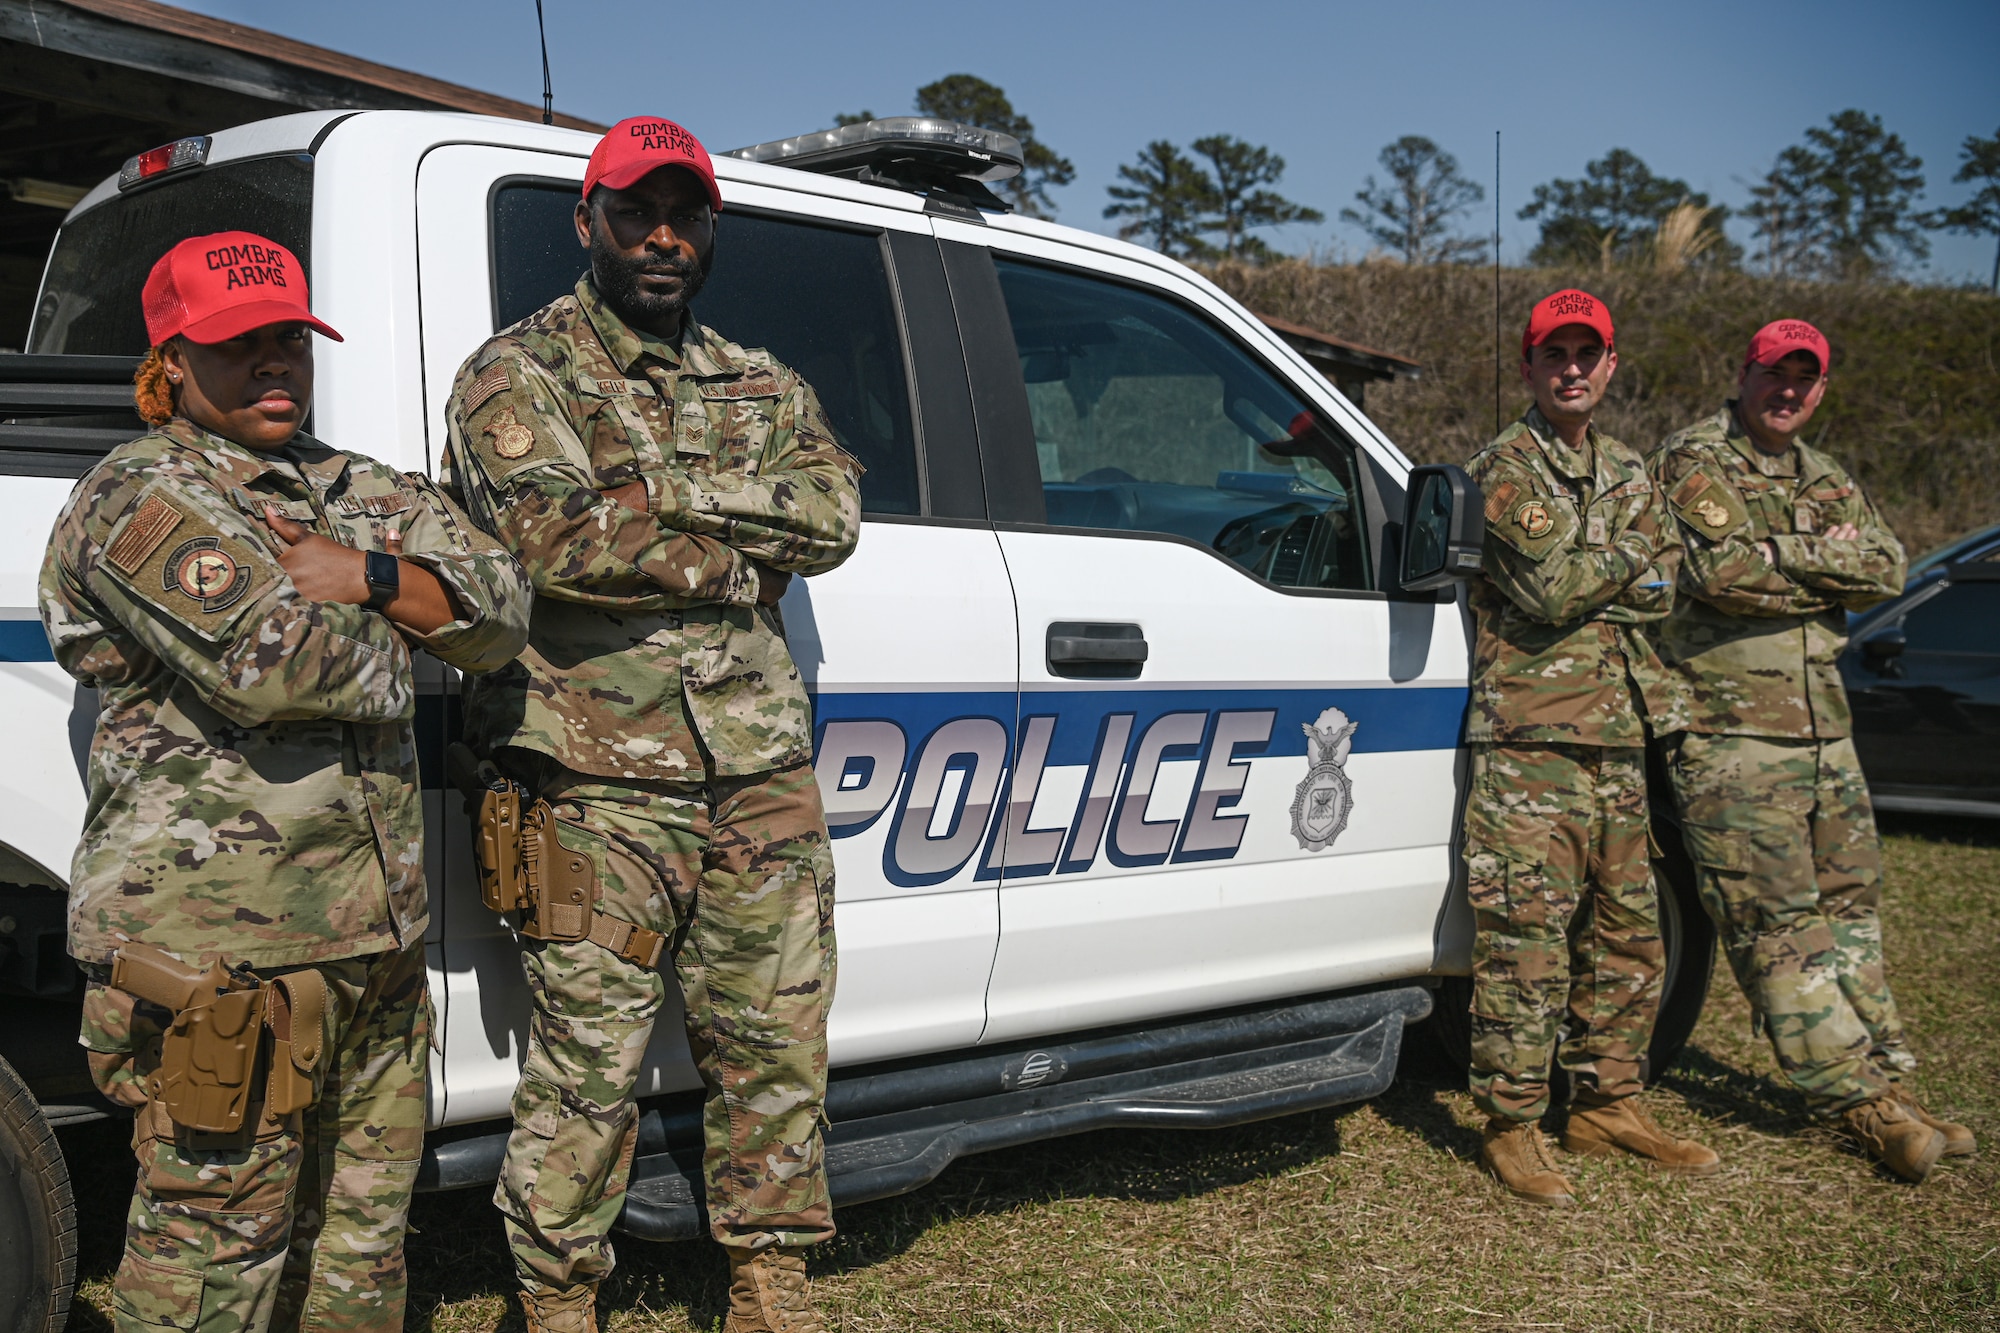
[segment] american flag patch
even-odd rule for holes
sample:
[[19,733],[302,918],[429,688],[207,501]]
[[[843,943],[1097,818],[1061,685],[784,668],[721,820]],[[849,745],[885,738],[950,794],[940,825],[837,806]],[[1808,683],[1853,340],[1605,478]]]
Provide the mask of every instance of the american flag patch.
[[146,560],[183,520],[184,514],[157,496],[149,496],[140,506],[117,539],[105,552],[105,560],[128,576],[136,574]]
[[496,363],[480,374],[467,389],[463,410],[469,416],[493,396],[510,388],[510,381],[505,363]]
[[1503,481],[1488,498],[1484,511],[1487,521],[1497,523],[1506,512],[1519,492],[1519,487],[1511,481]]

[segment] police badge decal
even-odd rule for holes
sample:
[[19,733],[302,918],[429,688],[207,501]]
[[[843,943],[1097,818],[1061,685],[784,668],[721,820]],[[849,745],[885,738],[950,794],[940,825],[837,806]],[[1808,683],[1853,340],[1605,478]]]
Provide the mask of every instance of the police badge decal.
[[1352,786],[1344,768],[1358,724],[1335,706],[1325,709],[1314,724],[1302,725],[1308,744],[1309,770],[1297,789],[1291,809],[1292,831],[1302,849],[1315,852],[1325,849],[1345,830],[1352,804]]

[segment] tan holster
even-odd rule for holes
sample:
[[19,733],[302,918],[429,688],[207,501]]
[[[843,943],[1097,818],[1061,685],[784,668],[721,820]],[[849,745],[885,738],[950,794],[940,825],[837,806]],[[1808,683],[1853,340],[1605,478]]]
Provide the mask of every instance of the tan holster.
[[[170,1010],[173,1019],[162,1037],[160,1064],[144,1081],[147,1093],[178,1126],[203,1133],[231,1134],[241,1130],[255,1090],[260,1055],[269,1061],[265,1097],[267,1114],[284,1117],[314,1100],[314,1074],[324,1046],[325,982],[318,970],[303,969],[267,983],[244,968],[225,969],[219,961],[197,970],[153,946],[133,942],[113,953],[111,986]],[[268,1054],[262,1050],[267,1032],[272,1039]]]
[[[501,774],[491,761],[478,761],[463,744],[455,744],[447,762],[466,793],[475,823],[475,850],[484,905],[497,912],[518,914],[517,931],[527,938],[555,942],[591,941],[640,966],[656,966],[667,937],[599,911],[600,885],[596,865],[589,851],[564,843],[565,826],[547,800],[532,799],[527,789]],[[572,842],[592,836],[574,828],[568,832]]]

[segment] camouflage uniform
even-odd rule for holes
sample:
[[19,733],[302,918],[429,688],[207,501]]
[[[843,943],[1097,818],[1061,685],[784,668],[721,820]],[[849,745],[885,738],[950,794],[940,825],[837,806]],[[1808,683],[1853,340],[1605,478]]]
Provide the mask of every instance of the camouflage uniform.
[[[1845,615],[1900,593],[1906,569],[1903,548],[1852,479],[1833,460],[1802,444],[1774,457],[1758,450],[1739,424],[1734,406],[1665,440],[1648,465],[1686,536],[1682,599],[1659,633],[1661,656],[1677,682],[1686,733],[1670,745],[1670,768],[1688,851],[1697,865],[1703,902],[1721,931],[1725,952],[1786,1077],[1824,1114],[1831,1115],[1879,1095],[1914,1064],[1884,973],[1879,918],[1880,854],[1867,788],[1851,741],[1849,712],[1836,661],[1847,641]],[[1856,541],[1830,542],[1817,534],[1845,522],[1861,529]]]
[[[708,1089],[705,1165],[713,1236],[745,1250],[812,1243],[833,1234],[817,1125],[825,1084],[825,1019],[834,973],[831,864],[819,796],[810,768],[810,708],[776,608],[755,605],[763,568],[810,575],[838,565],[859,534],[858,464],[839,448],[810,387],[764,352],[739,348],[690,320],[673,343],[634,330],[603,302],[587,275],[571,294],[491,339],[460,370],[449,409],[450,441],[442,472],[474,518],[519,555],[538,592],[527,653],[467,690],[467,738],[549,799],[581,844],[593,846],[608,915],[669,935],[694,1055]],[[665,986],[655,971],[586,941],[527,946],[523,961],[536,1002],[508,1157],[496,1195],[524,1287],[542,1294],[601,1279],[615,1262],[606,1234],[621,1204],[636,1135],[635,1078]],[[619,505],[600,492],[643,480],[650,514]]]
[[[1672,702],[1644,627],[1667,613],[1680,547],[1638,454],[1592,427],[1582,450],[1569,447],[1535,408],[1468,464],[1488,500],[1484,576],[1469,585],[1477,632],[1467,738],[1474,746],[1464,833],[1469,892],[1475,915],[1472,1087],[1477,1102],[1491,1117],[1536,1121],[1547,1111],[1550,1058],[1559,1058],[1581,1086],[1611,1099],[1639,1092],[1660,992],[1663,952],[1648,849],[1644,749],[1646,723]],[[1573,1033],[1555,1049],[1566,1006]]]
[[[89,813],[71,879],[70,950],[92,973],[81,1039],[100,1090],[135,1109],[140,1170],[116,1292],[119,1328],[263,1329],[278,1319],[318,1330],[399,1327],[404,1296],[401,1233],[422,1142],[427,1029],[422,936],[428,922],[413,714],[412,644],[468,671],[507,662],[525,638],[529,590],[518,566],[427,482],[299,436],[281,452],[254,452],[177,420],[111,454],[80,481],[56,525],[41,576],[40,608],[59,663],[98,694],[101,710],[89,760]],[[162,1011],[102,984],[111,954],[128,939],[154,944],[193,964],[246,962],[270,975],[314,966],[329,984],[326,1043],[317,1103],[280,1120],[253,1108],[239,1135],[193,1135],[145,1104],[140,1081],[158,1065]],[[400,631],[376,611],[303,599],[277,560],[278,544],[260,519],[266,502],[301,524],[355,547],[380,549],[398,531],[406,558],[438,576],[466,616],[424,637]]]

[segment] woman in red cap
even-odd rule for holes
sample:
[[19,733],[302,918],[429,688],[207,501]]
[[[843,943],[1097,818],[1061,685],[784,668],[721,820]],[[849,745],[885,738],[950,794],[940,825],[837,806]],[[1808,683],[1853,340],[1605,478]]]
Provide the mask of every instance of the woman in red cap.
[[235,231],[183,240],[153,267],[142,294],[151,348],[136,377],[136,402],[151,431],[113,451],[79,482],[53,531],[39,586],[42,616],[58,662],[98,696],[86,826],[72,866],[69,949],[90,976],[81,1039],[98,1089],[133,1110],[139,1171],[114,1298],[119,1329],[400,1328],[405,1293],[402,1236],[424,1128],[428,1000],[422,938],[427,924],[411,654],[419,647],[468,672],[501,667],[524,645],[530,592],[516,563],[425,481],[302,434],[313,385],[312,333],[340,337],[311,313],[298,259],[270,239]]

